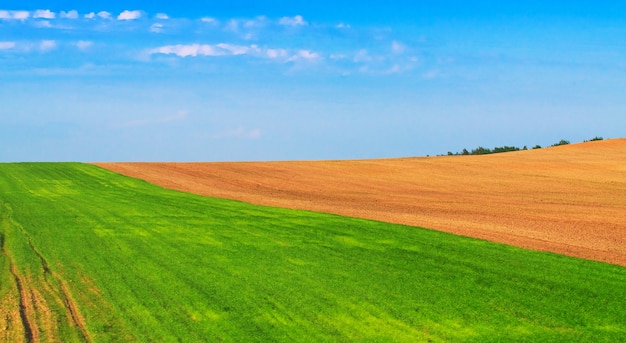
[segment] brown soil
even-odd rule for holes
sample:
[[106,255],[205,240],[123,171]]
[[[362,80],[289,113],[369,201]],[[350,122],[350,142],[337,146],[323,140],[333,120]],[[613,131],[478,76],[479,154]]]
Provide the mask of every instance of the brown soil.
[[626,266],[626,139],[616,139],[533,150],[480,156],[457,156],[341,161],[244,162],[236,163],[96,163],[102,167],[130,176],[144,179],[164,187],[210,196],[240,200],[257,204],[318,211],[423,227],[528,248],[612,263]]

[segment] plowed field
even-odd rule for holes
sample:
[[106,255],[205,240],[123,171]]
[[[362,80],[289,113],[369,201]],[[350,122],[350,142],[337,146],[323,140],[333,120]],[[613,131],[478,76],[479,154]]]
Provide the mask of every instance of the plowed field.
[[97,163],[97,165],[128,176],[144,179],[164,187],[209,196],[234,199],[257,204],[325,212],[423,227],[523,247],[612,263],[626,266],[626,139],[615,139],[526,151],[478,156],[456,156],[340,161],[241,162],[233,163]]

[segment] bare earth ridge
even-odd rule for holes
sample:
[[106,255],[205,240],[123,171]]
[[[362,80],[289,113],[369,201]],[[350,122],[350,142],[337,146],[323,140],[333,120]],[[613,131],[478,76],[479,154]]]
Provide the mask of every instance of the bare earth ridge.
[[626,139],[613,139],[534,150],[477,156],[454,156],[364,160],[210,163],[95,163],[100,166],[125,175],[146,180],[164,187],[209,196],[239,200],[256,204],[324,212],[416,226],[538,250],[547,251],[626,266]]

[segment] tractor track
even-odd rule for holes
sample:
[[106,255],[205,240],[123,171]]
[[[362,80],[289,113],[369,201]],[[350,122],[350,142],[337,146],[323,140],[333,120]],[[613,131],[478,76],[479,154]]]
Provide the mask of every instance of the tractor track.
[[[35,246],[31,237],[20,224],[13,220],[11,207],[7,204],[3,204],[5,211],[4,220],[17,229],[28,244],[29,250],[37,257],[40,267],[40,273],[29,276],[34,279],[39,278],[43,283],[28,282],[25,277],[21,276],[14,259],[5,247],[4,235],[1,235],[2,253],[8,257],[10,268],[19,296],[19,313],[24,332],[24,341],[30,343],[40,342],[42,334],[46,334],[47,340],[55,340],[57,328],[55,323],[61,318],[55,318],[46,303],[46,299],[54,301],[63,305],[70,326],[76,328],[83,341],[88,342],[92,341],[85,325],[84,320],[78,309],[63,278],[51,270],[47,260]],[[43,297],[42,293],[48,295]]]

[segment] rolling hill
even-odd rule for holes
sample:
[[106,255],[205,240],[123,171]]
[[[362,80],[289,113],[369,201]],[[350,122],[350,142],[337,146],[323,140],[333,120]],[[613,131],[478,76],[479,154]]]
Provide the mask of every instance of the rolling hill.
[[220,163],[97,163],[97,165],[126,175],[143,179],[168,188],[210,196],[239,200],[256,204],[317,211],[423,227],[523,247],[612,263],[626,267],[626,139],[612,139],[540,149],[479,156],[457,156],[341,161],[307,161]]
[[75,163],[0,163],[0,341],[13,342],[300,342],[321,341],[344,342],[495,342],[508,341],[619,342],[626,336],[626,267],[519,248],[415,227],[306,211],[268,207],[174,191],[90,165]]

